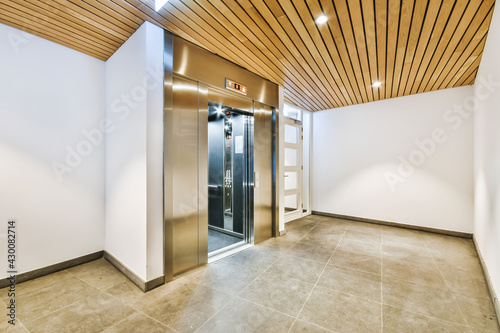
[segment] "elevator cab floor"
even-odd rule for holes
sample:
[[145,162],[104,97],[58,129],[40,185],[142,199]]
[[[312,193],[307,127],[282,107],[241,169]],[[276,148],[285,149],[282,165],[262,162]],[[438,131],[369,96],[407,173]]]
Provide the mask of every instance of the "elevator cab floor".
[[220,232],[215,230],[209,229],[208,232],[208,252],[210,253],[221,249],[238,243],[244,241],[240,238]]

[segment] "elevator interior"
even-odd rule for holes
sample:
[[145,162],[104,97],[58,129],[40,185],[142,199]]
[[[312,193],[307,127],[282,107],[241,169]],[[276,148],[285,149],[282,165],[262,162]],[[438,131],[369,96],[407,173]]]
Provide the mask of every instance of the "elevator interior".
[[276,137],[277,133],[278,86],[222,58],[165,31],[164,67],[165,71],[164,98],[164,209],[165,215],[164,234],[165,280],[170,280],[176,275],[208,262],[208,258],[239,246],[257,243],[276,235],[277,227]]
[[208,118],[208,174],[209,180],[208,191],[208,249],[209,255],[218,253],[221,249],[225,249],[248,242],[249,216],[247,212],[252,203],[249,198],[253,192],[246,186],[251,182],[253,173],[253,144],[252,140],[253,118],[252,106],[249,102],[249,110],[242,110],[229,106],[209,101]]

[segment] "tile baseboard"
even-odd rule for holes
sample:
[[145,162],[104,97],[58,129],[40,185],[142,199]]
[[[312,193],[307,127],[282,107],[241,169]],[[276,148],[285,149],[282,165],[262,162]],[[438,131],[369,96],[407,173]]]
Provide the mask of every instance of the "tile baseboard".
[[478,255],[479,259],[487,284],[489,293],[494,307],[497,320],[498,327],[500,330],[500,304],[498,296],[495,290],[487,267],[482,254],[475,237],[473,237],[473,240],[476,251]]
[[146,292],[155,288],[165,283],[165,278],[163,275],[157,278],[145,282],[142,278],[137,275],[132,271],[125,265],[115,257],[106,251],[104,251],[104,258],[109,262],[143,291]]
[[469,233],[447,230],[427,227],[405,224],[380,220],[365,218],[351,216],[338,214],[329,213],[317,211],[312,211],[312,215],[316,215],[330,217],[355,221],[383,225],[408,229],[428,232],[463,238],[472,239],[474,234]]
[[[102,258],[104,254],[104,251],[99,251],[93,253],[72,259],[44,267],[27,272],[18,274],[16,276],[16,284],[20,283],[40,277],[66,269],[82,264],[95,260]],[[10,282],[8,278],[0,279],[0,288],[6,287],[10,285]]]

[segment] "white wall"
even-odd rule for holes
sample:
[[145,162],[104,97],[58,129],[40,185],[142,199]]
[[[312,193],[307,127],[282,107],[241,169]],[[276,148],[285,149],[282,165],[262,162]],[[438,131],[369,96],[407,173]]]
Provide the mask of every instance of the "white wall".
[[163,83],[163,30],[146,21],[106,63],[106,116],[113,124],[114,130],[107,135],[106,148],[106,228],[105,249],[145,281],[150,280],[163,275]]
[[[0,23],[0,213],[1,257],[6,259],[0,265],[0,278],[7,276],[5,266],[7,257],[5,244],[8,218],[17,218],[18,246],[18,272],[22,273],[102,250],[104,246],[105,190],[104,172],[105,164],[105,152],[102,133],[99,129],[100,121],[105,117],[104,62],[65,47],[7,26]],[[90,141],[84,133],[92,137]]]
[[[498,61],[498,55],[500,51],[500,12],[495,9],[475,85],[475,91],[478,103],[474,117],[475,127],[474,133],[475,153],[475,235],[479,248],[487,267],[497,296],[500,292],[500,108],[500,65]],[[497,311],[500,311],[497,297],[496,301]],[[485,84],[485,82],[494,82],[494,84]]]
[[473,93],[473,86],[468,86],[317,112],[313,113],[313,210],[317,211],[469,233],[473,233],[473,123],[471,115],[473,107],[468,105],[462,106],[466,97]]

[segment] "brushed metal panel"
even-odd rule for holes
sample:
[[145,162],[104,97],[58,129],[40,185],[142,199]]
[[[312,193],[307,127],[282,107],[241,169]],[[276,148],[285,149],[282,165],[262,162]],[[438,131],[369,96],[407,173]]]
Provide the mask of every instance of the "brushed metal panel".
[[239,96],[235,96],[230,93],[216,88],[210,87],[208,91],[208,99],[209,101],[228,106],[250,113],[253,113],[253,101]]
[[173,147],[173,114],[172,110],[173,94],[172,88],[173,72],[173,35],[167,31],[164,31],[164,122],[164,174],[163,178],[164,186],[164,269],[165,281],[169,281],[173,279],[173,236],[173,183],[173,160],[171,159]]
[[187,79],[173,76],[173,108],[172,113],[173,117],[172,140],[173,147],[171,154],[173,173],[172,185],[173,189],[173,273],[175,275],[197,266],[199,262],[199,224],[198,217],[199,195],[198,172],[198,83]]
[[174,72],[183,76],[195,79],[229,92],[230,90],[225,90],[225,79],[229,78],[246,86],[248,89],[246,97],[251,100],[255,100],[274,107],[278,107],[279,102],[278,93],[278,85],[259,76],[241,67],[179,37],[175,36],[174,41]]
[[198,218],[199,224],[199,264],[204,264],[208,263],[208,87],[200,82],[198,98],[199,99],[198,120],[198,126],[199,130],[198,135],[198,166],[199,212]]
[[269,106],[259,103],[255,103],[254,112],[254,170],[255,174],[254,203],[254,242],[259,243],[273,236],[273,139],[273,109]]

